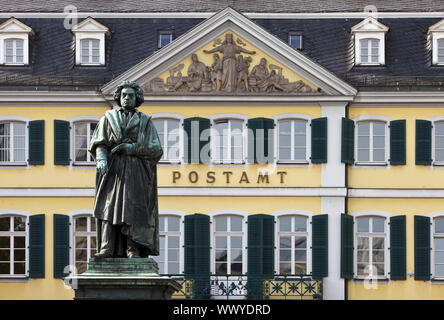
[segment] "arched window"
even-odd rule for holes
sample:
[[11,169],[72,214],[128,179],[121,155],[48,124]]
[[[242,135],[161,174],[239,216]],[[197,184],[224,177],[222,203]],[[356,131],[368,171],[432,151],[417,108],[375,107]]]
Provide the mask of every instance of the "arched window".
[[177,274],[182,273],[181,266],[182,256],[181,221],[181,217],[174,215],[159,215],[159,232],[160,252],[159,256],[155,256],[153,257],[158,264],[160,274]]
[[77,121],[73,122],[73,156],[72,158],[75,164],[93,164],[94,160],[91,155],[88,151],[89,144],[91,140],[93,134],[98,122],[97,120],[85,120],[83,121]]
[[27,217],[20,215],[0,215],[0,276],[23,276],[27,274]]
[[382,216],[360,216],[355,218],[355,272],[356,278],[386,278],[388,274],[388,263],[387,259],[388,257],[387,228],[387,218]]
[[308,266],[308,252],[309,248],[308,243],[308,217],[297,215],[283,215],[278,218],[278,265],[278,274],[300,274],[304,275],[309,273]]
[[94,217],[90,214],[77,214],[72,217],[73,246],[72,247],[72,261],[75,266],[77,274],[80,274],[86,271],[89,259],[93,258],[97,251],[96,234],[96,222]]
[[27,160],[26,139],[26,122],[16,121],[0,121],[0,164],[5,163],[3,164],[18,162],[24,162]]
[[434,143],[433,154],[432,158],[433,158],[434,163],[444,163],[444,121],[440,121],[438,122],[434,122],[433,125],[434,136],[433,139]]
[[387,161],[388,148],[387,141],[387,122],[373,120],[357,121],[356,140],[356,153],[355,158],[358,163],[386,163]]
[[181,150],[180,146],[182,145],[180,141],[181,140],[180,127],[180,119],[168,118],[154,118],[153,122],[156,128],[163,150],[163,155],[160,161],[163,162],[172,162],[177,163],[181,161]]
[[283,119],[278,121],[278,162],[287,163],[308,162],[308,157],[309,136],[308,131],[308,121],[304,119]]
[[433,237],[432,248],[432,270],[433,278],[439,278],[444,279],[444,216],[434,217],[433,222],[433,228],[432,233]]
[[216,215],[213,220],[213,232],[214,242],[213,249],[214,251],[213,258],[214,273],[223,275],[228,274],[242,274],[246,266],[243,255],[244,249],[244,219],[242,216],[232,215]]

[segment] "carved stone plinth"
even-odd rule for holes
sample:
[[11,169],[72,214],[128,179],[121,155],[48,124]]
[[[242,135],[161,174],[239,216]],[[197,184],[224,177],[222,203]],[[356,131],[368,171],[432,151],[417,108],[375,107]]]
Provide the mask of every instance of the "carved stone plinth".
[[122,299],[126,300],[131,299],[170,299],[172,294],[181,287],[177,282],[167,277],[159,276],[157,264],[152,258],[109,258],[97,261],[93,259],[89,261],[87,271],[82,274],[70,276],[65,279],[75,291],[75,300],[82,300],[109,299]]

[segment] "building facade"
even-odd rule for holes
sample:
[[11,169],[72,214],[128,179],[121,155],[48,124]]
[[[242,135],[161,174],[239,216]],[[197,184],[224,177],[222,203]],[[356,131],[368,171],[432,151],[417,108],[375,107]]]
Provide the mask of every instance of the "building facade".
[[[327,9],[315,0],[296,10],[288,2],[229,7],[222,2],[197,10],[190,1],[172,2],[162,8],[142,2],[141,7],[107,8],[102,2],[78,2],[77,12],[71,7],[41,9],[6,5],[0,19],[0,299],[73,299],[74,293],[62,280],[69,273],[82,273],[96,250],[96,229],[92,213],[94,202],[95,164],[86,148],[96,125],[105,111],[116,107],[112,93],[122,80],[136,81],[145,91],[145,103],[138,110],[151,115],[165,152],[158,169],[161,256],[156,257],[161,273],[194,281],[193,298],[218,298],[221,284],[238,286],[230,291],[233,298],[414,299],[442,299],[444,279],[444,113],[444,6],[429,1],[405,2],[404,12],[389,2],[373,8],[337,4]],[[300,289],[290,289],[292,282]]]

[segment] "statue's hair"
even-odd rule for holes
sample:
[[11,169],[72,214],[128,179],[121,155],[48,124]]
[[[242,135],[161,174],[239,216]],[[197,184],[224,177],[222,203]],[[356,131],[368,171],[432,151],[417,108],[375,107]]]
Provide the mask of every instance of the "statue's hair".
[[116,90],[114,94],[114,101],[116,101],[119,106],[121,106],[120,102],[121,92],[124,88],[132,88],[135,92],[136,95],[135,108],[139,107],[144,101],[144,96],[143,91],[139,85],[136,82],[132,81],[125,80],[119,85],[118,85]]

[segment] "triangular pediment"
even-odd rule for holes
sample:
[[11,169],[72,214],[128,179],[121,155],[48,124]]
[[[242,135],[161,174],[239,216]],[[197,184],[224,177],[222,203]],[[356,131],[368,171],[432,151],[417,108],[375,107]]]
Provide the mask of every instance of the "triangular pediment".
[[444,19],[443,19],[431,26],[430,26],[428,31],[431,32],[444,32]]
[[109,30],[107,27],[90,17],[89,17],[84,20],[73,26],[71,29],[72,32],[109,32]]
[[390,29],[389,28],[374,18],[372,17],[368,17],[356,25],[352,27],[351,31],[352,33],[361,32],[386,32]]
[[33,33],[33,32],[32,28],[26,25],[18,20],[14,18],[11,18],[1,24],[0,25],[0,32],[5,33],[5,32],[12,33]]
[[228,7],[206,20],[104,86],[101,93],[110,98],[118,84],[125,80],[135,81],[142,87],[146,96],[184,96],[188,95],[213,96],[236,96],[241,95],[252,96],[265,95],[282,96],[354,96],[357,90],[352,87],[318,64],[308,58],[233,9]]

